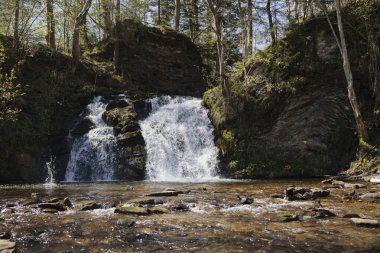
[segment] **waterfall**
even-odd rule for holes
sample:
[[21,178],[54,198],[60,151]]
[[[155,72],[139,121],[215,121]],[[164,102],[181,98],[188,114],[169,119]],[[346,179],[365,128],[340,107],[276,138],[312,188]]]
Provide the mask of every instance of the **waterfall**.
[[94,98],[92,103],[87,106],[89,117],[94,126],[89,132],[73,140],[70,157],[66,171],[65,177],[65,181],[106,181],[113,180],[113,174],[114,168],[118,165],[116,137],[115,137],[113,128],[106,125],[102,118],[102,114],[105,112],[107,104],[102,101],[102,97],[99,96]]
[[154,181],[193,181],[218,179],[216,176],[218,163],[218,150],[214,143],[213,128],[207,114],[207,110],[201,105],[201,100],[197,98],[187,97],[176,97],[164,96],[151,99],[152,113],[144,120],[139,122],[146,145],[147,159],[146,167],[148,179]]
[[57,159],[53,156],[50,156],[50,157],[49,161],[46,162],[45,167],[47,171],[47,176],[45,180],[45,184],[55,184],[54,174],[55,172],[55,159]]

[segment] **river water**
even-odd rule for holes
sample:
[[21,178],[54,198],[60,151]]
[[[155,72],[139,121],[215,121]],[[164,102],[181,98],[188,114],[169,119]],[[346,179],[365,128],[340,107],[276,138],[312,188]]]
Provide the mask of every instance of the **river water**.
[[[11,232],[11,240],[16,241],[17,252],[134,252],[157,251],[188,252],[251,252],[257,250],[262,252],[380,252],[380,228],[355,227],[349,219],[341,218],[344,214],[354,213],[367,218],[380,218],[380,204],[375,202],[343,201],[340,197],[350,190],[331,189],[331,197],[319,199],[323,207],[335,213],[336,217],[320,219],[309,215],[309,209],[316,205],[316,201],[289,201],[271,198],[271,194],[279,193],[289,185],[294,185],[311,188],[324,186],[315,181],[228,181],[196,183],[187,183],[141,182],[46,185],[5,185],[0,187],[1,212],[0,219],[0,232]],[[141,216],[114,213],[113,205],[127,203],[132,199],[142,197],[151,192],[161,191],[167,188],[172,188],[185,192],[175,197],[164,197],[158,206],[169,207],[181,203],[190,209],[180,210],[171,209],[170,213]],[[32,195],[43,201],[58,197],[69,197],[74,206],[68,210],[51,214],[42,212],[35,206],[26,204],[34,199]],[[100,209],[89,211],[79,211],[77,207],[82,200],[92,200],[101,205]],[[301,221],[283,222],[279,218],[285,214],[298,214]],[[243,205],[238,203],[237,197],[251,196],[254,200],[253,204]],[[366,189],[356,191],[379,190],[379,187],[368,185]]]

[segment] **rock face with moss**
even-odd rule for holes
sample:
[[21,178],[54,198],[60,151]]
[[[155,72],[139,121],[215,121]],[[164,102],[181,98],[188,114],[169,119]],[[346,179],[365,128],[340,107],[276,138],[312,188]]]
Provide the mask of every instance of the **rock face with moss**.
[[[187,36],[174,32],[163,27],[159,28],[148,27],[138,22],[131,20],[125,20],[120,27],[119,39],[120,43],[120,61],[121,75],[129,90],[135,89],[141,92],[150,92],[164,94],[171,94],[193,96],[201,96],[207,87],[202,75],[204,67],[199,53],[196,47]],[[109,40],[100,44],[91,51],[88,55],[93,59],[101,61],[105,60],[112,60],[114,47],[114,41]]]
[[[217,129],[217,143],[221,151],[221,156],[224,167],[224,173],[230,176],[240,178],[313,176],[327,174],[333,174],[346,169],[354,158],[357,145],[353,115],[347,96],[347,90],[338,50],[327,25],[322,20],[308,22],[310,23],[295,30],[277,44],[256,55],[245,67],[247,76],[239,75],[232,77],[232,94],[227,105],[219,87],[207,91],[204,96],[204,104],[211,110],[211,118]],[[359,83],[368,81],[364,78],[356,82],[356,88],[360,90]],[[353,64],[357,72],[360,67],[358,62]]]
[[146,160],[145,144],[138,121],[139,117],[134,108],[133,103],[129,103],[124,100],[113,100],[107,107],[105,112],[102,116],[103,119],[108,125],[113,127],[116,137],[118,147],[119,159],[119,165],[115,172],[115,178],[127,180],[142,180],[145,176],[145,158]]
[[92,51],[84,53],[83,61],[79,64],[75,73],[72,72],[72,58],[50,50],[46,47],[39,45],[32,48],[28,51],[12,50],[12,38],[0,36],[0,65],[2,82],[4,77],[13,74],[12,82],[25,94],[12,101],[14,110],[17,114],[14,121],[5,121],[0,118],[0,182],[42,182],[46,176],[45,164],[51,155],[56,157],[56,180],[63,180],[70,153],[70,146],[67,139],[70,129],[75,137],[86,133],[93,127],[90,120],[84,117],[74,130],[73,126],[78,122],[78,117],[94,95],[109,96],[126,93],[133,98],[133,105],[115,105],[107,110],[104,118],[108,125],[115,128],[118,146],[120,147],[121,164],[116,174],[122,178],[142,179],[144,175],[145,153],[143,140],[138,125],[138,119],[147,115],[148,111],[143,100],[158,94],[200,96],[207,88],[202,76],[202,60],[195,46],[186,36],[164,29],[150,28],[132,21],[124,21],[120,28],[120,56],[121,74],[115,74],[112,64],[114,41],[106,41],[94,47]]

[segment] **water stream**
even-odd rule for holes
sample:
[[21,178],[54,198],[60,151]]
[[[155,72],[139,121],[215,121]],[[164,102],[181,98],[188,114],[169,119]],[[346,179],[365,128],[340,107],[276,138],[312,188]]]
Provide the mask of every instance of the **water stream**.
[[105,112],[107,104],[102,101],[102,97],[99,96],[94,98],[92,102],[87,107],[89,114],[88,116],[94,126],[87,134],[75,139],[72,145],[70,157],[66,171],[65,177],[65,181],[69,182],[76,181],[108,181],[113,180],[114,169],[118,164],[116,139],[113,128],[106,125],[102,118],[102,114]]
[[148,118],[140,122],[142,133],[146,143],[147,159],[146,169],[149,181],[201,181],[214,180],[218,179],[217,175],[218,161],[218,150],[214,143],[213,128],[207,114],[207,110],[201,105],[201,99],[189,97],[177,97],[164,96],[151,99],[152,107],[152,111]]

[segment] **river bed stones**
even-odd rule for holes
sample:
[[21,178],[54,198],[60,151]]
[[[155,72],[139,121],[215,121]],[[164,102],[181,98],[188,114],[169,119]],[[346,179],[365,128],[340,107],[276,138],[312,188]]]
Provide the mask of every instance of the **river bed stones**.
[[80,210],[83,211],[87,211],[91,210],[100,209],[102,206],[94,201],[81,201],[79,204]]
[[373,193],[369,192],[359,196],[360,199],[369,200],[376,200],[380,199],[380,192],[377,192]]
[[147,209],[146,208],[131,206],[117,206],[114,212],[116,213],[123,214],[140,215],[148,215],[149,213]]
[[146,194],[146,196],[154,196],[158,197],[163,196],[178,196],[179,194],[183,194],[183,192],[181,191],[172,190],[168,191],[156,192]]
[[351,218],[351,220],[355,225],[365,227],[379,227],[379,221],[372,219],[355,218]]
[[318,188],[308,189],[309,188],[295,187],[288,187],[285,191],[284,189],[285,199],[286,199],[290,201],[299,200],[307,200],[325,197],[327,197],[330,195],[330,191]]
[[68,208],[61,203],[57,202],[58,203],[42,203],[38,204],[38,207],[43,210],[44,209],[54,209],[58,211],[66,211],[67,209]]
[[14,252],[16,244],[14,243],[16,242],[12,242],[8,240],[0,239],[0,252],[3,253],[9,253]]

